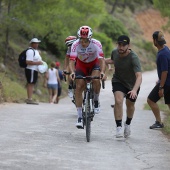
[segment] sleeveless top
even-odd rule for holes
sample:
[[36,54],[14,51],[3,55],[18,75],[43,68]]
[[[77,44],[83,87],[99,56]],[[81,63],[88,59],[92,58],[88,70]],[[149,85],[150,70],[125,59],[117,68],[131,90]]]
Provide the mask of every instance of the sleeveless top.
[[48,70],[48,78],[49,76],[47,83],[50,84],[58,84],[57,76],[56,73],[57,71],[54,67],[53,70],[50,68]]

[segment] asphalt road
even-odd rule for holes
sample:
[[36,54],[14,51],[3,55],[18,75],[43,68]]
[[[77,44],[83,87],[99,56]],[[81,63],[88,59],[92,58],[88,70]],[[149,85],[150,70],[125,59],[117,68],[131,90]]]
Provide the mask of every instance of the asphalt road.
[[[127,139],[124,138],[120,139],[115,138],[115,125],[113,111],[110,105],[114,103],[113,95],[111,91],[111,85],[110,81],[106,81],[106,89],[102,90],[100,95],[101,109],[101,113],[95,116],[92,125],[91,142],[87,143],[85,136],[85,130],[75,128],[75,124],[77,117],[75,108],[68,97],[62,99],[58,105],[53,105],[46,103],[40,103],[40,105],[14,104],[5,103],[0,105],[0,169],[3,170],[147,170],[170,170],[170,143],[160,130],[150,130],[149,126],[153,124],[155,120],[151,111],[143,110],[143,105],[146,101],[147,96],[157,80],[156,71],[143,73],[143,81],[138,99],[136,105],[136,109],[133,121],[131,127],[132,132],[131,136]],[[124,113],[124,121],[126,117]]]

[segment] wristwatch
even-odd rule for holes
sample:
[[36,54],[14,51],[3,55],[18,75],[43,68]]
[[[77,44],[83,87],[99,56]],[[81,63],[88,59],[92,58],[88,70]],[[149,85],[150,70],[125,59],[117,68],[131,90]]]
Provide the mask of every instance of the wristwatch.
[[164,88],[161,86],[159,86],[159,90],[162,90]]

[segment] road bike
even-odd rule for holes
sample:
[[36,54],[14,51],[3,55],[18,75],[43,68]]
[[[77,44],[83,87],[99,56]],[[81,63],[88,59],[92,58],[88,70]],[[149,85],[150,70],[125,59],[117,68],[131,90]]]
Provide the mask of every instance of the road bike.
[[[92,80],[95,79],[100,79],[100,77],[98,76],[76,76],[75,79],[81,79],[85,80],[86,84],[86,88],[83,93],[84,93],[82,108],[83,122],[83,129],[85,126],[86,132],[86,138],[87,142],[90,142],[91,132],[91,120],[92,122],[95,114],[94,111],[94,96],[93,85]],[[102,87],[104,90],[105,86],[104,81],[102,79]]]

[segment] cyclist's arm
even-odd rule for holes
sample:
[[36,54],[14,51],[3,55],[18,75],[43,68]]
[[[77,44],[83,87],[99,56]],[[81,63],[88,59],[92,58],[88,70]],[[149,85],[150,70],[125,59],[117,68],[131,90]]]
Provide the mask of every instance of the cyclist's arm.
[[99,58],[100,68],[101,72],[104,73],[105,73],[106,67],[104,58]]
[[69,60],[69,66],[71,73],[74,73],[75,67],[75,60]]
[[67,54],[65,57],[64,65],[64,69],[65,71],[68,67],[69,65],[69,56]]

